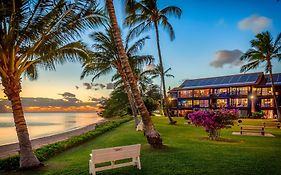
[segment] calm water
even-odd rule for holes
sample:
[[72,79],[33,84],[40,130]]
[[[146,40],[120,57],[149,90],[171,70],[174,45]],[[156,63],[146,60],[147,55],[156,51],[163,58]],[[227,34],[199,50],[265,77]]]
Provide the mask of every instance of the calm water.
[[[27,122],[29,132],[31,139],[45,136],[60,133],[82,127],[96,122],[102,119],[95,113],[25,113],[25,118]],[[8,113],[0,113],[0,145],[10,143],[17,142],[16,130],[15,129],[12,114]]]

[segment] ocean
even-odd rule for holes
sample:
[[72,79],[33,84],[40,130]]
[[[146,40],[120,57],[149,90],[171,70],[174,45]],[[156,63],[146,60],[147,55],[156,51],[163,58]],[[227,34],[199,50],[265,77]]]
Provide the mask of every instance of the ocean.
[[[64,132],[83,127],[96,122],[101,118],[95,113],[25,113],[25,118],[27,123],[29,134],[31,139],[38,138],[46,136]],[[0,145],[17,142],[18,141],[12,113],[0,113]]]

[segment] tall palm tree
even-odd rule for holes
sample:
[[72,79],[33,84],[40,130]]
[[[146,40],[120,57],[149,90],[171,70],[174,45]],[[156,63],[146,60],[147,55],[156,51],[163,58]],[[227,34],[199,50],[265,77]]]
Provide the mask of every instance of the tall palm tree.
[[155,148],[159,148],[163,146],[161,137],[157,130],[155,128],[150,115],[144,103],[142,98],[135,78],[129,63],[128,57],[125,51],[124,45],[123,45],[121,36],[120,31],[117,20],[114,7],[113,0],[106,0],[106,6],[109,16],[110,22],[112,27],[114,39],[117,47],[118,52],[122,67],[126,75],[128,81],[138,109],[141,115],[143,123],[144,123],[144,131],[148,142],[151,146]]
[[157,0],[142,0],[138,1],[134,0],[127,0],[126,4],[126,8],[127,16],[125,22],[126,25],[133,27],[132,31],[133,35],[137,35],[150,29],[153,28],[155,29],[156,38],[159,60],[160,70],[161,74],[160,74],[163,91],[164,98],[163,103],[165,114],[168,118],[171,125],[175,123],[172,119],[168,114],[166,110],[167,97],[166,90],[164,71],[163,61],[161,51],[160,44],[159,27],[161,26],[169,32],[170,39],[174,41],[175,35],[174,30],[168,19],[169,16],[174,16],[180,19],[182,11],[179,7],[173,6],[169,6],[162,9],[158,9]]
[[38,75],[37,71],[39,67],[51,70],[55,70],[55,65],[63,63],[67,61],[74,61],[88,57],[88,53],[85,47],[82,43],[74,40],[79,38],[81,32],[89,28],[93,28],[101,22],[102,11],[98,9],[95,1],[87,0],[76,0],[75,2],[62,0],[39,0],[35,1],[29,0],[0,0],[0,75],[5,94],[11,102],[16,130],[19,143],[20,153],[20,168],[29,168],[38,166],[41,164],[33,153],[28,131],[24,115],[20,96],[21,88],[21,79],[24,75],[33,80],[37,79]]
[[275,87],[272,72],[272,60],[274,59],[278,59],[276,60],[281,61],[281,32],[277,37],[275,41],[274,42],[271,35],[268,31],[257,34],[254,39],[250,41],[252,49],[251,47],[247,52],[242,55],[240,59],[243,61],[249,62],[241,67],[241,72],[246,72],[252,69],[256,69],[258,67],[262,64],[265,64],[265,72],[270,74],[269,75],[270,79],[272,88],[274,101],[275,105],[277,111],[278,121],[281,121],[280,110],[278,106]]
[[[125,90],[128,95],[128,100],[134,116],[135,122],[135,128],[138,124],[137,111],[135,104],[134,99],[131,92],[130,86],[127,80],[121,64],[116,45],[114,41],[113,33],[111,27],[106,27],[105,33],[101,32],[94,32],[90,37],[94,40],[95,44],[93,45],[94,49],[93,55],[90,59],[86,60],[83,66],[83,70],[81,76],[81,80],[86,76],[93,75],[92,81],[93,81],[103,75],[106,75],[110,73],[114,70],[116,70],[118,75],[121,77]],[[136,68],[140,68],[143,65],[149,63],[155,59],[150,55],[138,55],[138,52],[142,49],[144,44],[148,37],[141,38],[135,41],[131,45],[131,37],[127,36],[125,40],[125,46],[126,44],[125,50],[129,58],[130,65]]]
[[[159,65],[157,65],[154,69],[150,70],[148,70],[148,74],[149,72],[152,76],[150,77],[153,79],[160,77],[159,76],[161,77],[161,66]],[[170,68],[166,69],[163,73],[165,78],[166,77],[170,77],[174,78],[174,75],[170,74],[169,75],[169,71],[173,70]],[[163,102],[164,104],[163,97],[160,102],[161,104],[161,109],[163,106]],[[161,80],[160,86],[160,90],[162,91],[162,87],[163,83]],[[166,109],[168,117],[170,113],[169,112],[167,107]],[[161,111],[161,115],[163,111],[163,110],[162,108]],[[161,92],[162,97],[163,96],[163,92]],[[168,105],[168,101],[165,102],[167,102],[166,105],[166,106]]]

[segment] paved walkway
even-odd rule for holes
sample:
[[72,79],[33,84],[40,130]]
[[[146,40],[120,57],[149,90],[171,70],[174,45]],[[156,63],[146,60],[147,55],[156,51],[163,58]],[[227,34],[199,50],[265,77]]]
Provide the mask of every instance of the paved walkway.
[[[101,118],[97,123],[91,124],[84,127],[72,130],[62,133],[54,135],[46,136],[47,137],[38,138],[31,140],[31,142],[33,149],[36,149],[46,145],[60,141],[65,140],[73,136],[81,135],[82,134],[95,129],[95,126],[105,122],[106,120]],[[19,144],[17,143],[11,143],[13,144],[9,144],[0,146],[0,158],[3,158],[18,154],[19,148]]]

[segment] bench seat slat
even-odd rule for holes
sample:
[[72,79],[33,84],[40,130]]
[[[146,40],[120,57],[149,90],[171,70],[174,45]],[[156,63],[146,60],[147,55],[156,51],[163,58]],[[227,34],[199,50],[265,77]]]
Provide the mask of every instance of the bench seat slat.
[[127,162],[125,163],[124,163],[112,165],[102,167],[98,167],[94,168],[97,170],[95,171],[101,171],[110,169],[114,169],[122,167],[131,166],[133,166],[137,164],[133,162]]

